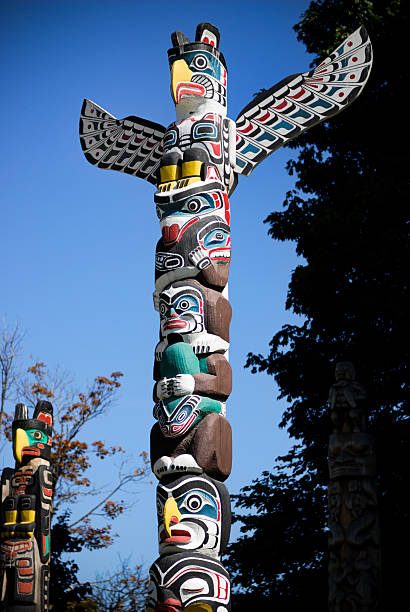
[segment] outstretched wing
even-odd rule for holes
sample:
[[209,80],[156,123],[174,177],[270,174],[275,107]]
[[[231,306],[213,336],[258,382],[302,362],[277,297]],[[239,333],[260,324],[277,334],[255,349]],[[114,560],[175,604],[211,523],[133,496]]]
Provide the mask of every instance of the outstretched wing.
[[313,70],[286,78],[270,89],[260,94],[240,112],[237,119],[236,172],[248,176],[258,164],[275,150],[307,129],[337,114],[351,103],[361,92],[368,78],[372,62],[372,51],[370,39],[365,28],[361,26],[343,42],[335,51]]
[[85,99],[82,108],[80,122],[80,140],[85,156],[90,163],[104,169],[116,170],[146,179],[153,184],[157,183],[156,172],[163,152],[162,141],[166,130],[164,126],[133,116],[119,120],[100,107],[89,100]]

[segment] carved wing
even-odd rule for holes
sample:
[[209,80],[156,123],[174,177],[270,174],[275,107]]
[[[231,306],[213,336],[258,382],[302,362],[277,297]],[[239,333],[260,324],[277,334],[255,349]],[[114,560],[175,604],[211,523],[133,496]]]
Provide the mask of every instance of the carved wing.
[[162,141],[166,130],[164,126],[133,116],[119,120],[91,101],[85,99],[82,108],[80,122],[80,140],[85,156],[90,163],[104,169],[116,170],[146,179],[153,184],[157,183],[156,172],[163,152]]
[[241,111],[236,121],[237,126],[236,149],[237,153],[235,172],[248,176],[258,164],[275,150],[307,129],[337,114],[349,105],[362,91],[366,83],[371,69],[372,59],[372,47],[366,29],[362,26],[347,38],[335,51],[313,70],[288,77],[258,96]]

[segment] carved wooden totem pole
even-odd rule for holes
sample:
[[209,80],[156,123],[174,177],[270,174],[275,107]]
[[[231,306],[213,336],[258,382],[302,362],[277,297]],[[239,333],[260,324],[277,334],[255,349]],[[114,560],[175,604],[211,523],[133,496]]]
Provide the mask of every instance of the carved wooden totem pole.
[[2,474],[0,562],[1,588],[1,598],[0,609],[10,612],[47,612],[49,608],[48,587],[49,581],[50,541],[50,523],[53,489],[53,484],[50,466],[51,439],[53,418],[53,408],[49,401],[38,401],[32,419],[28,418],[28,410],[24,404],[17,404],[12,425],[13,451],[16,462],[15,469],[5,468]]
[[235,122],[227,117],[227,67],[219,46],[220,32],[210,23],[200,23],[193,43],[178,30],[171,35],[172,47],[168,52],[171,75],[171,90],[178,118],[168,128],[134,116],[119,120],[89,100],[84,100],[80,123],[81,144],[87,160],[98,167],[125,172],[148,180],[158,187],[154,197],[162,235],[156,247],[154,304],[160,319],[160,340],[156,347],[154,367],[154,425],[151,431],[151,467],[159,481],[157,495],[159,557],[151,567],[151,589],[147,610],[161,612],[200,611],[227,612],[230,608],[230,580],[220,560],[229,538],[230,526],[230,506],[228,492],[223,482],[231,472],[231,428],[226,416],[226,402],[231,391],[231,368],[228,361],[230,310],[227,288],[231,251],[229,198],[236,186],[239,174],[247,175],[272,152],[310,127],[337,114],[357,97],[365,85],[371,67],[371,44],[362,26],[314,70],[288,77],[250,102],[242,111]]
[[380,592],[380,542],[377,503],[375,442],[373,436],[367,432],[367,416],[363,404],[367,397],[367,393],[361,385],[355,381],[355,373],[353,365],[349,362],[341,362],[336,365],[336,383],[330,388],[329,401],[334,429],[329,439],[329,449],[328,453],[330,482],[328,488],[329,538],[329,611],[334,612],[375,612],[381,609]]

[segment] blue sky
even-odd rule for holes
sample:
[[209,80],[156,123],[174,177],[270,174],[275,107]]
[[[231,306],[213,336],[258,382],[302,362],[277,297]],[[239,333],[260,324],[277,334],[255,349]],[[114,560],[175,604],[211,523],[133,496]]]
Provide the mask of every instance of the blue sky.
[[[221,49],[228,63],[228,115],[234,119],[260,88],[268,88],[290,74],[307,70],[311,60],[292,29],[309,3],[301,0],[244,3],[207,1],[206,5],[162,2],[146,3],[129,0],[58,0],[15,0],[1,3],[2,111],[1,184],[1,274],[0,315],[26,328],[25,353],[36,359],[71,372],[81,388],[96,376],[120,370],[125,374],[118,401],[105,417],[92,423],[84,437],[122,445],[133,456],[149,446],[149,432],[153,423],[151,394],[153,353],[158,335],[158,315],[152,307],[155,244],[160,234],[153,203],[154,186],[132,176],[94,169],[83,157],[78,136],[78,122],[83,97],[87,97],[120,118],[133,114],[168,126],[176,117],[170,94],[167,55],[172,31],[179,29],[192,38],[199,21],[211,21],[221,30]],[[231,200],[232,260],[228,292],[233,310],[230,357],[233,373],[233,390],[226,408],[233,429],[234,451],[233,473],[226,483],[232,494],[272,466],[274,458],[290,446],[286,433],[277,429],[284,404],[276,400],[277,389],[272,378],[242,369],[248,352],[267,353],[269,339],[284,323],[298,321],[284,306],[291,271],[298,264],[293,245],[272,242],[263,221],[272,210],[280,210],[287,190],[294,185],[284,168],[291,152],[281,149],[260,165],[249,178],[241,177]],[[157,555],[155,485],[141,484],[134,509],[114,524],[121,537],[111,549],[80,555],[81,577],[87,579],[116,565],[118,554],[149,565]],[[116,477],[103,462],[93,475],[97,482],[108,482]],[[0,467],[11,464],[8,454]]]

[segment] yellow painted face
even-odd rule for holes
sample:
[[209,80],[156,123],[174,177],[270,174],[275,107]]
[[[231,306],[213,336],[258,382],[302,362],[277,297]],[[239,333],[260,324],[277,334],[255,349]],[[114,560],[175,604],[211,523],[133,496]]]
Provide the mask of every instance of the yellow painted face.
[[184,612],[212,612],[212,609],[210,605],[205,603],[195,603],[190,605],[186,608],[184,608]]

